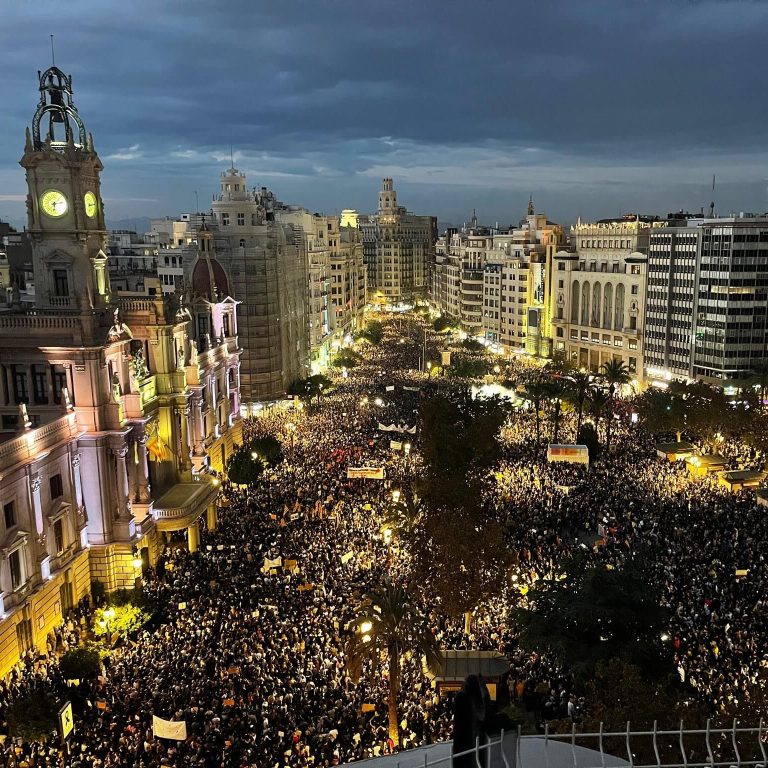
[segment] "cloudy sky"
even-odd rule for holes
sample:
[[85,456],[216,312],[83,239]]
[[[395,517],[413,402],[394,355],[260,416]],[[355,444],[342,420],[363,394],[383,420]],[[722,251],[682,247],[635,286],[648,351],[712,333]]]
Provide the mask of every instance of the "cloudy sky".
[[250,184],[270,186],[282,200],[329,213],[348,207],[373,209],[381,176],[393,176],[400,201],[413,210],[461,224],[476,206],[481,221],[515,222],[524,212],[529,193],[550,218],[563,222],[635,211],[662,213],[682,208],[697,210],[714,198],[718,212],[768,210],[768,102],[763,84],[768,7],[766,0],[238,0],[3,0],[0,37],[0,218],[23,222],[25,183],[18,161],[37,98],[36,71],[50,65],[50,33],[55,33],[56,63],[73,76],[76,102],[104,163],[103,190],[108,219],[169,215],[194,208],[195,189],[204,209],[234,146],[235,164],[248,173]]

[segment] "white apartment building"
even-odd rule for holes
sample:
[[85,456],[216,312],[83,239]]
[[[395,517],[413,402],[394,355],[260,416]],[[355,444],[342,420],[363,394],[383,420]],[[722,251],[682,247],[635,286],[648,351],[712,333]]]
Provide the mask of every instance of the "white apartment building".
[[643,377],[642,365],[644,341],[643,325],[644,321],[647,274],[647,254],[651,232],[667,223],[656,218],[629,215],[619,218],[587,223],[580,221],[570,229],[572,250],[555,253],[555,272],[553,278],[554,350],[564,354],[573,365],[596,372],[610,359],[621,359],[634,376]]

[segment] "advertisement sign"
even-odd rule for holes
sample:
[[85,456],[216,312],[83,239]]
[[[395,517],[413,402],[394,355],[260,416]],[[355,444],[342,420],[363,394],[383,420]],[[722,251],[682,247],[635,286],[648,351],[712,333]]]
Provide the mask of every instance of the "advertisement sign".
[[71,702],[66,702],[58,712],[59,727],[60,736],[63,743],[74,729],[73,712]]
[[565,462],[589,464],[589,455],[588,448],[582,445],[549,444],[547,450],[547,458],[548,462]]

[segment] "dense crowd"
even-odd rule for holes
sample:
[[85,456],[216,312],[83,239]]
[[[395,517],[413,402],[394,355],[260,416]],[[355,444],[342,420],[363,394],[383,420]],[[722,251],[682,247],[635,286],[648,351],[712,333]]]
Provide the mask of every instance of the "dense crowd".
[[[246,439],[264,433],[281,437],[287,458],[246,490],[225,485],[217,528],[203,532],[200,551],[168,550],[145,578],[144,589],[158,621],[111,655],[102,676],[92,686],[70,742],[72,767],[233,766],[332,766],[383,754],[393,749],[387,733],[387,670],[368,673],[355,685],[345,669],[344,638],[366,592],[381,583],[383,575],[406,576],[409,554],[382,535],[390,494],[379,480],[347,480],[348,466],[385,466],[394,480],[418,467],[417,437],[410,455],[390,450],[391,434],[379,431],[378,424],[416,424],[420,387],[456,385],[415,370],[425,355],[440,354],[436,338],[403,321],[389,324],[384,344],[367,350],[363,363],[311,408],[270,408],[245,425]],[[512,586],[475,611],[471,627],[431,611],[432,630],[443,647],[498,650],[508,655],[511,670],[502,696],[533,712],[537,720],[576,716],[579,706],[569,674],[544,657],[519,649],[508,612],[534,581],[555,573],[578,548],[596,558],[615,558],[642,543],[652,555],[665,583],[663,599],[671,614],[669,634],[681,678],[712,711],[723,711],[740,698],[765,664],[768,645],[768,552],[768,519],[749,493],[733,496],[709,480],[692,481],[681,467],[657,459],[647,438],[625,426],[617,430],[618,449],[590,468],[546,464],[543,451],[533,452],[533,416],[522,411],[512,414],[504,462],[488,488],[488,506],[508,520],[511,544],[520,555]],[[436,695],[415,657],[404,659],[401,692],[402,749],[451,738],[452,700]],[[55,652],[78,642],[88,618],[83,606],[43,656],[27,658],[0,690],[0,706],[37,687],[62,687]],[[17,759],[30,765],[65,765],[57,744],[26,744]],[[176,742],[152,736],[152,715],[186,722],[188,739]],[[746,579],[734,577],[741,568],[749,569]]]

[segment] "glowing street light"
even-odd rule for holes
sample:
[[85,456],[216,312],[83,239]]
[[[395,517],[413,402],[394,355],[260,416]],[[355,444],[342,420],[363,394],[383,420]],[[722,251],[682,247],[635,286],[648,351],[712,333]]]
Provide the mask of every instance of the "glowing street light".
[[372,626],[372,622],[368,621],[365,621],[360,624],[359,630],[363,635],[370,633]]
[[376,398],[374,401],[375,405],[376,405],[380,407],[384,405],[384,403],[382,399],[380,398]]

